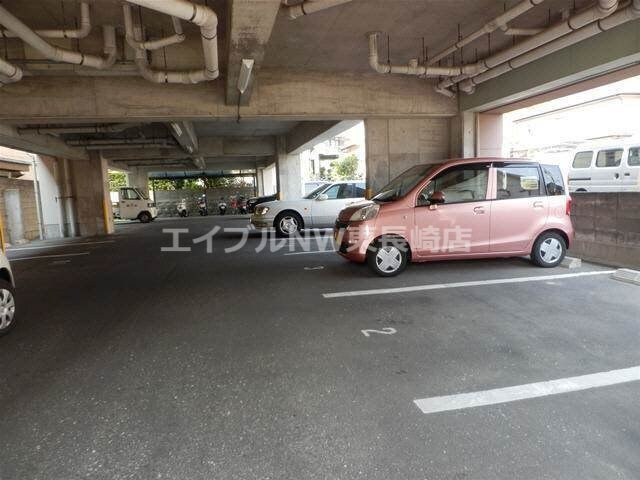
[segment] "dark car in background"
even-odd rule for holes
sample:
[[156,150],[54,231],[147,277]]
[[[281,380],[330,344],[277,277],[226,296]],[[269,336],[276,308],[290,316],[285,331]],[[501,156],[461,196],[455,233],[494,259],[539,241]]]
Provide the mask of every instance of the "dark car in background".
[[254,197],[250,198],[247,202],[247,209],[248,213],[254,213],[256,206],[262,203],[278,200],[278,193],[272,195],[259,197]]

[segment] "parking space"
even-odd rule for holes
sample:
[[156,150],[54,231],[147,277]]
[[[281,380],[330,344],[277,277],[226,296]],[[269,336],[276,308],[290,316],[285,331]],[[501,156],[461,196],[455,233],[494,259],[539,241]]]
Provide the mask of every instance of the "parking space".
[[[524,259],[445,262],[411,265],[400,278],[376,278],[365,266],[348,263],[333,252],[308,253],[291,241],[267,239],[255,232],[243,233],[247,219],[206,217],[120,225],[115,236],[50,247],[10,251],[18,284],[21,326],[0,342],[1,451],[0,478],[243,478],[369,479],[478,478],[634,478],[640,469],[637,404],[640,382],[619,381],[612,385],[464,409],[425,414],[414,400],[512,387],[640,366],[640,320],[637,287],[611,280],[607,267],[584,263],[580,269],[538,269]],[[161,251],[173,246],[173,234],[162,229],[180,229],[178,245],[191,251]],[[332,250],[331,244],[322,240],[311,251]],[[327,295],[372,290],[368,295],[343,296]],[[244,247],[231,251],[246,238]]]

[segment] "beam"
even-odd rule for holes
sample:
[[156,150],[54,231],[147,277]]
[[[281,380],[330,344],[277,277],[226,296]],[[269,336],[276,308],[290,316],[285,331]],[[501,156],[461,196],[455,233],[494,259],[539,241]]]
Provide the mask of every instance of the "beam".
[[[219,81],[195,85],[156,85],[139,78],[66,77],[62,78],[28,77],[18,83],[0,88],[0,122],[21,124],[36,123],[82,123],[163,122],[219,118],[236,119],[237,107],[225,105],[223,82]],[[329,73],[262,69],[260,81],[254,90],[251,105],[242,108],[242,119],[314,120],[358,119],[380,117],[451,117],[458,113],[457,100],[444,97],[433,90],[433,84],[423,79],[373,74]]]
[[190,155],[197,155],[199,146],[198,143],[198,139],[192,122],[186,121],[181,121],[177,122],[171,122],[166,125],[171,134],[185,152]]
[[89,156],[86,150],[82,148],[67,146],[64,142],[57,138],[46,135],[36,135],[28,134],[20,135],[14,127],[7,125],[0,124],[0,145],[7,147],[32,153],[76,160],[88,160]]
[[330,139],[357,125],[358,120],[347,120],[339,122],[331,121],[302,122],[295,127],[286,137],[286,152],[289,154],[298,154],[322,142]]
[[237,105],[240,95],[237,85],[240,72],[241,63],[243,59],[254,59],[254,64],[250,81],[246,91],[242,95],[240,105],[248,105],[252,94],[253,86],[263,61],[267,45],[277,18],[277,14],[280,8],[280,0],[230,0],[230,23],[227,41],[229,53],[228,57],[226,81],[226,102],[230,105]]

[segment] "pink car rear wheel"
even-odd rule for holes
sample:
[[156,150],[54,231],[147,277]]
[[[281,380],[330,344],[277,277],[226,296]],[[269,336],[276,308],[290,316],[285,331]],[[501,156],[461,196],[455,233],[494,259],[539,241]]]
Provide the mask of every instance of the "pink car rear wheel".
[[552,268],[558,266],[564,258],[567,250],[565,239],[559,234],[555,232],[545,232],[538,237],[533,246],[531,254],[531,260],[538,266],[546,268]]

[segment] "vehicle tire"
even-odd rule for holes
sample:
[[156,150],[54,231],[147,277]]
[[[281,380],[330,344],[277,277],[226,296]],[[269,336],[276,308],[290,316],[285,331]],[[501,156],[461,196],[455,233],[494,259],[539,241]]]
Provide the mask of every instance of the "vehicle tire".
[[3,336],[13,329],[16,323],[15,310],[15,291],[12,285],[7,281],[3,279],[0,279],[0,336]]
[[304,225],[302,218],[298,213],[291,211],[287,211],[279,214],[274,221],[274,226],[279,237],[290,237],[300,233]]
[[567,248],[565,239],[559,234],[555,232],[545,232],[539,236],[534,243],[531,254],[531,261],[538,266],[545,268],[552,268],[558,266],[565,257]]
[[407,266],[409,259],[409,247],[405,240],[398,238],[383,238],[373,243],[367,254],[367,262],[370,268],[378,275],[384,277],[392,277],[401,273]]
[[138,218],[141,223],[147,223],[151,222],[152,218],[151,214],[148,212],[144,211],[139,214]]

